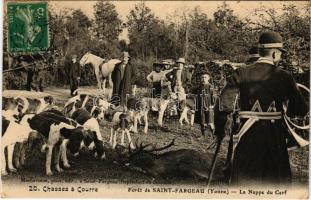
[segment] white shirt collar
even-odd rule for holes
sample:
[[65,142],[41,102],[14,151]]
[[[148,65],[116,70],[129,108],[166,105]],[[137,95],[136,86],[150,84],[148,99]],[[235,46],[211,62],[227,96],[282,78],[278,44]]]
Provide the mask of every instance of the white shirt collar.
[[266,57],[261,57],[255,62],[258,63],[265,63],[273,65],[275,65],[273,61],[270,59]]

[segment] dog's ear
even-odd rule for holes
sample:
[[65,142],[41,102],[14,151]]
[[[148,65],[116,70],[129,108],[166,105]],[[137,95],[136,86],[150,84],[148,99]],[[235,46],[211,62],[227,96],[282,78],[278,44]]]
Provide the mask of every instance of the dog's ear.
[[104,149],[104,145],[103,141],[99,140],[96,140],[95,142],[96,152],[98,156],[102,159],[106,158],[105,157]]
[[78,100],[75,104],[75,106],[74,104],[75,108],[81,108],[82,106],[82,101]]
[[47,104],[51,104],[55,101],[54,100],[52,96],[47,96],[45,97],[44,98],[45,102],[49,103]]
[[121,129],[125,129],[127,126],[128,128],[129,122],[127,118],[127,115],[125,114],[121,114],[120,117],[120,125]]
[[86,131],[84,130],[83,140],[85,145],[88,146],[93,142],[96,142],[97,140],[97,136],[95,131],[86,130],[88,131]]
[[121,113],[123,114],[120,114],[119,119],[121,120],[125,118],[126,118],[127,115],[125,113]]
[[71,129],[68,129],[64,127],[65,128],[61,128],[60,130],[60,134],[66,138],[67,139],[69,139],[71,135],[72,131]]
[[92,114],[93,117],[96,118],[97,118],[99,114],[101,111],[98,107],[96,107]]
[[40,132],[35,131],[31,131],[33,132],[30,132],[28,136],[27,145],[30,150],[33,150],[37,143],[38,144],[40,141],[44,141],[44,139],[41,134],[38,133]]

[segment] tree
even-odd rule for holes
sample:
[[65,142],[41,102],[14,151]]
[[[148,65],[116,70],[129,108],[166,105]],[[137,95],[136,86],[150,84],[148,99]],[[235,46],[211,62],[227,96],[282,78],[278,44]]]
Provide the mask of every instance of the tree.
[[269,8],[264,6],[258,9],[256,9],[254,14],[260,18],[256,21],[251,22],[255,29],[262,30],[260,31],[270,30],[278,32],[282,35],[284,42],[284,46],[288,51],[285,56],[286,62],[291,62],[293,61],[298,62],[298,65],[305,63],[309,63],[310,59],[310,3],[306,3],[305,6],[298,9],[296,5],[291,5],[283,6],[281,14],[277,14],[273,8]]
[[100,39],[104,39],[108,41],[115,40],[117,40],[120,33],[121,33],[122,29],[122,21],[120,20],[117,12],[115,6],[108,1],[98,1],[94,6],[94,12],[96,28],[97,36]]
[[152,36],[156,35],[151,31],[155,31],[158,27],[157,26],[159,21],[158,20],[151,11],[151,9],[145,5],[145,1],[135,5],[134,9],[129,12],[131,13],[127,16],[128,20],[127,25],[128,26],[130,43],[129,47],[131,51],[132,55],[140,57],[142,60],[146,60],[146,57],[154,53],[151,51],[153,48],[151,41],[149,37]]
[[76,25],[80,28],[89,28],[91,26],[91,22],[87,16],[79,9],[74,11],[73,10],[72,16],[72,20],[73,20],[78,24]]

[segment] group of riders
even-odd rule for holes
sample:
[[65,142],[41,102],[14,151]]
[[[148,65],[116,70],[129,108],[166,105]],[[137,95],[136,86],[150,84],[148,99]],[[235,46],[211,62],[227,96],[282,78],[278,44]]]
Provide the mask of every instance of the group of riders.
[[[284,51],[282,37],[277,32],[264,32],[259,37],[258,45],[250,50],[250,58],[243,67],[237,68],[229,77],[222,72],[224,86],[221,91],[216,91],[215,86],[212,82],[212,73],[208,70],[200,70],[200,84],[193,84],[192,77],[197,65],[186,65],[185,58],[180,58],[174,63],[170,60],[163,60],[162,62],[153,64],[153,71],[145,78],[153,84],[152,97],[169,98],[170,93],[183,94],[195,94],[204,98],[198,98],[197,120],[201,127],[202,135],[207,130],[213,133],[219,144],[225,135],[230,117],[238,125],[232,127],[232,131],[228,153],[225,171],[233,184],[265,184],[269,183],[278,184],[285,184],[291,182],[291,173],[288,152],[288,140],[296,139],[284,124],[284,114],[290,117],[305,116],[308,112],[308,106],[296,85],[295,81],[290,73],[280,68],[278,64],[281,60],[281,56]],[[111,102],[117,105],[124,105],[126,94],[131,94],[135,73],[129,62],[130,56],[126,51],[122,62],[117,65],[112,73],[113,88]],[[74,67],[79,68],[76,56],[72,61],[72,70],[70,75],[71,95],[77,88],[79,75]],[[218,99],[213,98],[213,92],[218,92]],[[211,111],[214,116],[212,122],[210,115]],[[286,109],[286,113],[284,113],[284,104]]]

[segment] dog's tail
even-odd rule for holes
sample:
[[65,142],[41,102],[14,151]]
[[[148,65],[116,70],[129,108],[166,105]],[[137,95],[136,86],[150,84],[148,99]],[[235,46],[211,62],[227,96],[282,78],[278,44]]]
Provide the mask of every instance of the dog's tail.
[[73,95],[75,96],[78,95],[79,88],[77,88],[77,89],[73,91]]

